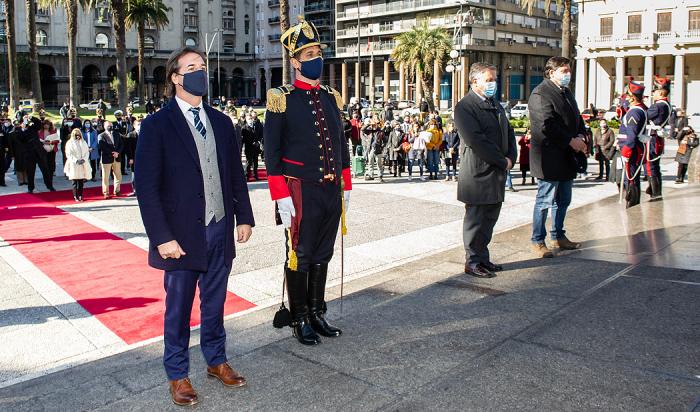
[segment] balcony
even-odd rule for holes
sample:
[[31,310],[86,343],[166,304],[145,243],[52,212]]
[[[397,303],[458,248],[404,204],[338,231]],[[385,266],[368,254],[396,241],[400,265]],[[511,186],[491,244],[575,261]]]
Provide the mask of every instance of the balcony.
[[304,9],[305,13],[331,12],[331,4],[328,2],[322,2],[320,3],[314,3],[306,5]]
[[268,7],[279,7],[280,5],[280,1],[278,0],[268,0],[267,5],[268,3]]
[[197,26],[185,25],[184,28],[184,32],[191,33],[197,33],[199,32],[199,28]]
[[269,18],[268,19],[268,23],[271,24],[276,24],[280,22],[280,16],[274,16]]
[[637,47],[650,48],[654,46],[656,41],[656,37],[654,33],[628,33],[623,35],[619,39],[618,44],[620,48],[630,48]]
[[690,30],[682,33],[678,33],[677,43],[680,45],[696,44],[700,43],[700,30]]
[[268,41],[271,42],[276,43],[274,42],[279,42],[280,38],[281,38],[281,34],[275,34],[271,35],[268,35]]
[[[360,49],[360,55],[367,57],[372,54],[377,55],[381,55],[390,54],[395,47],[395,43],[392,39],[388,41],[384,41],[377,43],[372,44],[372,49],[369,51],[367,51],[367,47],[364,43]],[[336,57],[352,57],[357,56],[358,50],[357,45],[348,45],[350,46],[338,47],[336,50]]]
[[[362,13],[361,18],[372,17],[376,17],[380,15],[393,14],[413,13],[422,9],[431,10],[439,8],[454,8],[456,4],[442,0],[404,0],[381,4],[375,4],[368,7],[362,7]],[[337,13],[337,20],[357,19],[358,13],[356,8],[349,12],[345,11],[341,11]],[[467,1],[466,4],[493,6],[496,0],[475,0],[473,1]]]
[[[372,24],[370,31],[366,25],[361,27],[360,36],[364,37],[377,35],[398,34],[410,30],[414,27],[421,24],[423,22],[413,19],[411,20],[396,21],[390,24]],[[459,25],[459,21],[456,16],[451,16],[445,19],[427,19],[428,27],[451,29]],[[351,28],[341,29],[337,31],[337,38],[350,38],[357,37],[358,34],[356,26],[352,26]],[[474,20],[468,22],[464,22],[463,27],[480,26],[491,26],[491,20]]]
[[35,19],[36,23],[46,24],[50,24],[51,20],[50,15],[50,13],[49,13],[38,11],[35,15]]

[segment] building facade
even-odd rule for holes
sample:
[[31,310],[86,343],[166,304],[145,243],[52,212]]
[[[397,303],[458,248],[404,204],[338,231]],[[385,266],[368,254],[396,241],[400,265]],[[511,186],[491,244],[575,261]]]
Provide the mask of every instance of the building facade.
[[576,67],[576,96],[579,106],[590,106],[608,109],[624,91],[624,86],[632,78],[645,84],[647,96],[651,93],[654,75],[665,76],[672,79],[671,92],[671,103],[678,107],[685,108],[690,114],[700,112],[700,101],[691,98],[700,92],[700,0],[639,0],[632,2],[617,0],[580,0],[580,28],[577,42]]
[[[169,24],[161,31],[149,26],[146,31],[145,88],[147,97],[161,97],[165,92],[165,66],[167,58],[172,51],[185,45],[196,46],[203,50],[209,49],[209,68],[212,96],[256,97],[255,82],[255,0],[184,0],[180,1],[164,0],[165,5],[171,8],[168,13]],[[78,75],[80,102],[86,102],[100,97],[113,101],[115,94],[109,84],[116,76],[115,40],[112,28],[111,13],[108,1],[101,1],[91,10],[79,9],[77,38],[78,58]],[[68,98],[68,74],[66,17],[63,7],[52,10],[36,10],[37,39],[44,101],[49,105],[59,104]],[[28,52],[26,33],[26,7],[24,1],[15,0],[15,22],[17,51],[20,56]],[[137,42],[135,28],[126,32],[127,63],[133,80],[138,82],[137,57]],[[5,15],[2,8],[0,22],[4,31]],[[27,97],[29,88],[25,87],[20,97]]]
[[498,96],[504,101],[526,100],[534,87],[541,81],[543,66],[548,58],[561,53],[561,19],[554,4],[549,15],[544,12],[544,1],[539,1],[531,16],[522,9],[518,0],[400,0],[379,2],[350,0],[336,0],[336,18],[335,49],[339,68],[330,67],[328,75],[331,83],[338,83],[334,73],[340,73],[341,84],[337,84],[346,101],[350,96],[365,97],[371,100],[383,99],[414,100],[423,94],[419,84],[408,78],[406,68],[396,67],[389,57],[395,45],[395,36],[422,24],[446,29],[452,35],[454,48],[460,51],[456,64],[459,69],[450,74],[436,67],[433,85],[435,92],[433,97],[443,107],[448,107],[468,91],[468,69],[470,62],[487,61],[498,66]]

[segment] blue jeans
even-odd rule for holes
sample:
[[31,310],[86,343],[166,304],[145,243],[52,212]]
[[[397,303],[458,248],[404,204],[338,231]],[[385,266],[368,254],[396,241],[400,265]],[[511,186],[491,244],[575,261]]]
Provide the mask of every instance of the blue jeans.
[[412,174],[413,165],[417,163],[419,167],[420,172],[420,176],[423,176],[423,163],[422,159],[417,159],[413,160],[409,159],[408,162],[408,168],[409,178],[410,176],[411,178]]
[[437,174],[439,170],[439,151],[437,150],[428,150],[427,153],[428,172],[433,173]]
[[544,243],[546,236],[546,221],[549,208],[552,210],[552,224],[550,235],[552,240],[563,238],[565,234],[564,223],[567,209],[571,202],[573,180],[561,181],[549,181],[538,179],[538,190],[534,208],[532,225],[533,229],[531,241],[534,243]]
[[507,171],[507,176],[505,186],[508,188],[513,188],[512,178],[510,170]]

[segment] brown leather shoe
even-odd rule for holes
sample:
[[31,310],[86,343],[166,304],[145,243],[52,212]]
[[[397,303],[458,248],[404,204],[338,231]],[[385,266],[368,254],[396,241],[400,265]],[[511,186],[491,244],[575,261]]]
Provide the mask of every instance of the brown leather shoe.
[[562,237],[562,238],[555,240],[552,241],[552,246],[556,248],[557,247],[564,250],[573,250],[577,249],[581,247],[581,243],[577,242],[572,242],[565,236]]
[[552,251],[548,248],[544,242],[540,243],[534,244],[532,244],[532,250],[534,254],[541,258],[551,258],[554,256]]
[[224,386],[231,387],[238,387],[245,386],[247,382],[245,378],[237,372],[226,362],[214,367],[209,366],[207,369],[208,376],[213,377],[219,379]]
[[169,381],[171,395],[173,403],[180,406],[191,406],[198,403],[198,399],[196,391],[193,388],[188,377],[183,379],[173,380]]

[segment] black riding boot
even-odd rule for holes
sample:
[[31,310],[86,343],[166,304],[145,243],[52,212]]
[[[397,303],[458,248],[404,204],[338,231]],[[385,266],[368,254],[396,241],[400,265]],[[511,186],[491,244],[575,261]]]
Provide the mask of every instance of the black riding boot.
[[661,198],[662,197],[662,193],[661,178],[659,177],[650,177],[649,182],[650,182],[651,190],[651,200],[657,200]]
[[320,343],[320,338],[314,331],[309,322],[309,308],[307,302],[308,295],[307,291],[308,281],[308,273],[286,269],[285,272],[290,311],[292,318],[292,324],[293,334],[299,342],[305,345],[315,345]]
[[639,187],[635,184],[629,183],[626,192],[625,196],[626,204],[626,208],[630,208],[640,203],[640,191]]
[[309,279],[309,297],[310,323],[314,330],[319,334],[326,337],[336,337],[342,334],[341,330],[329,324],[325,319],[325,314],[327,309],[324,297],[327,276],[328,264],[315,264],[310,266]]

